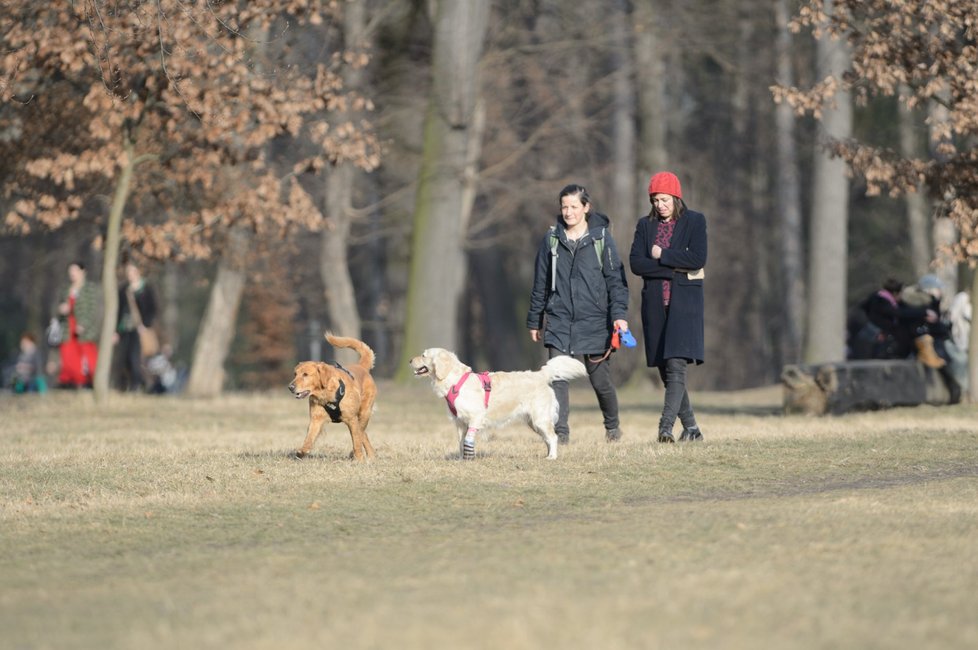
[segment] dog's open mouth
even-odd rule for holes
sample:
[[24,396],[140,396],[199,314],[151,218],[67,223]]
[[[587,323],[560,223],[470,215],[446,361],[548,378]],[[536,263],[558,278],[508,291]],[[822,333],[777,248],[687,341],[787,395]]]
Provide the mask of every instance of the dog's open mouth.
[[429,370],[427,366],[423,366],[414,369],[414,376],[423,376],[429,374]]
[[311,392],[312,391],[306,390],[294,393],[296,399],[303,399],[309,396]]

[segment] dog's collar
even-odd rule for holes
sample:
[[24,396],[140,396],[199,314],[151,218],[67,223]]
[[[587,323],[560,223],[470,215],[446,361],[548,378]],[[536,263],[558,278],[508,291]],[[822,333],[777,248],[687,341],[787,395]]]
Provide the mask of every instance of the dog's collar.
[[[450,388],[445,397],[450,411],[453,416],[457,416],[457,411],[455,406],[455,402],[462,386],[472,373],[471,371],[467,371],[462,376],[458,382]],[[484,393],[484,403],[487,408],[491,389],[491,380],[488,372],[477,373],[483,385]]]

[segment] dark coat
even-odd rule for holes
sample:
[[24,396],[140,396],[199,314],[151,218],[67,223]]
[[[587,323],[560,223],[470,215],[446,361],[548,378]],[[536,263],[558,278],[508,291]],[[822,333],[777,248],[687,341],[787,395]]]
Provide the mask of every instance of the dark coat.
[[[134,293],[136,306],[140,313],[141,322],[147,327],[152,327],[154,323],[157,309],[154,292],[147,282],[143,281],[140,287]],[[135,331],[134,319],[130,314],[130,306],[127,293],[129,287],[126,283],[119,289],[119,301],[117,323],[117,332]]]
[[[918,326],[926,322],[926,307],[911,306],[899,301],[897,297],[881,290],[869,295],[861,305],[870,327],[864,326],[857,334],[857,339],[852,346],[854,358],[904,358],[911,354],[914,348],[913,340],[916,336],[915,331]],[[861,345],[863,339],[872,341],[873,346]]]
[[[624,269],[611,233],[607,229],[609,222],[608,217],[593,212],[588,218],[589,231],[579,240],[575,251],[569,247],[562,218],[558,216],[558,224],[554,230],[557,237],[556,291],[551,292],[551,254],[550,231],[543,237],[536,257],[534,280],[526,324],[529,329],[544,330],[544,345],[569,355],[602,354],[609,348],[613,321],[627,318],[628,294]],[[604,239],[601,264],[598,259],[594,242],[600,238]]]
[[[707,237],[706,220],[703,214],[687,210],[677,220],[669,248],[664,250],[659,261],[650,256],[659,224],[659,218],[645,216],[638,220],[630,255],[630,266],[633,273],[644,279],[641,311],[648,366],[661,367],[668,358],[683,358],[701,364],[704,359],[704,294],[703,279],[689,279],[686,271],[704,268],[707,258]],[[662,280],[671,280],[671,295],[668,315],[663,305]]]

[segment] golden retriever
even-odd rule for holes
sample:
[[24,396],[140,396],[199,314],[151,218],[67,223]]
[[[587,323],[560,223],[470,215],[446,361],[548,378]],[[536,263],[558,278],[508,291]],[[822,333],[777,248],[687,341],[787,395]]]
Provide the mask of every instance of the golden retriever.
[[351,457],[359,461],[376,456],[367,434],[366,429],[372,412],[377,390],[370,372],[375,360],[374,352],[365,343],[353,338],[339,337],[326,332],[325,339],[335,347],[350,348],[361,354],[359,360],[348,368],[343,366],[311,361],[300,362],[295,368],[293,381],[287,386],[297,400],[308,397],[309,411],[309,423],[306,438],[296,455],[301,458],[310,452],[327,419],[335,423],[342,422],[348,427],[352,439],[353,449]]
[[[558,411],[558,403],[551,384],[559,379],[567,381],[586,376],[587,372],[583,363],[569,356],[554,357],[538,371],[498,372],[476,374],[453,353],[442,348],[432,348],[409,360],[415,376],[431,376],[435,393],[448,401],[458,433],[461,458],[467,460],[475,457],[475,434],[478,430],[499,426],[514,420],[522,420],[546,442],[548,459],[556,459],[558,442],[554,427]],[[483,380],[487,377],[489,381],[488,390]]]

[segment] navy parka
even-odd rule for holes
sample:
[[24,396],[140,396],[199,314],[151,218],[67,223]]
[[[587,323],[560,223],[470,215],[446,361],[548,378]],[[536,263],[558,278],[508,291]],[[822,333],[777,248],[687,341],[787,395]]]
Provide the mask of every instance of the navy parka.
[[[707,239],[706,220],[703,214],[687,209],[677,220],[669,248],[663,250],[660,260],[654,259],[651,254],[660,220],[656,217],[645,216],[638,220],[630,254],[630,269],[644,280],[641,310],[648,367],[662,366],[667,358],[683,358],[699,364],[704,361],[704,294],[703,279],[689,279],[687,272],[703,268],[707,259]],[[667,312],[663,304],[662,280],[671,280],[670,306]]]
[[[599,213],[590,213],[588,217],[588,230],[572,249],[568,243],[562,217],[557,216],[557,226],[552,230],[557,236],[556,290],[551,292],[551,248],[550,231],[543,237],[536,257],[534,278],[526,324],[529,329],[542,330],[544,344],[566,354],[575,355],[601,355],[609,348],[613,321],[627,318],[628,294],[624,268],[611,233],[607,229],[610,219]],[[604,238],[601,264],[596,253],[595,241]]]

